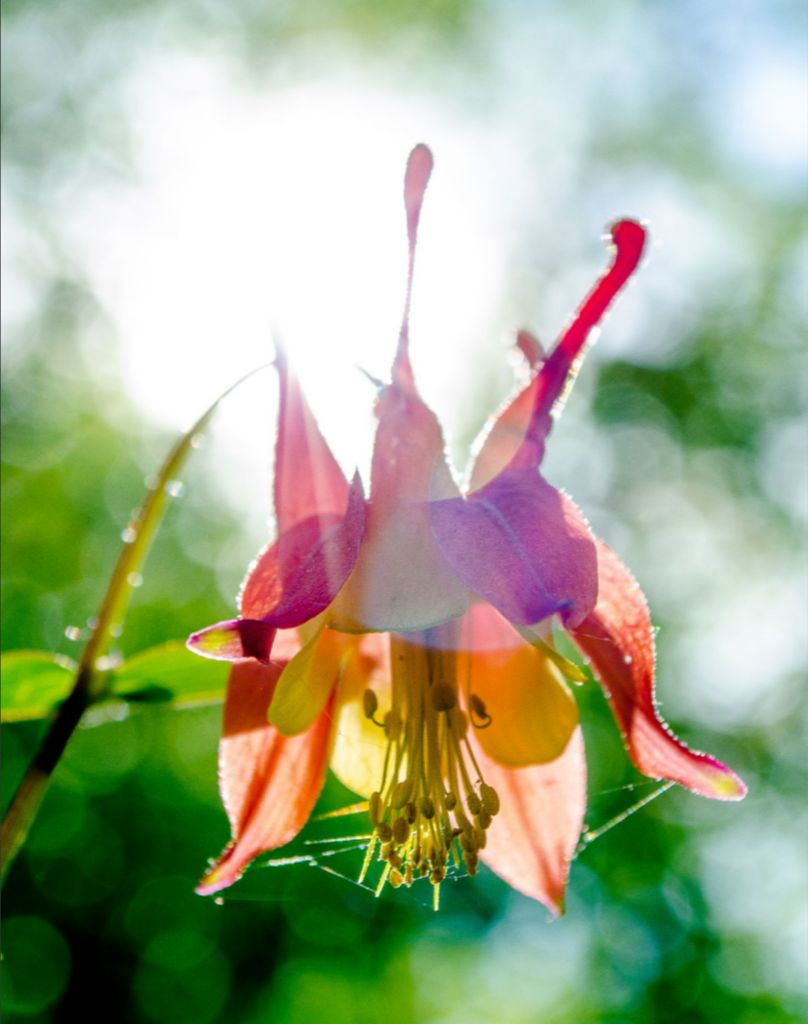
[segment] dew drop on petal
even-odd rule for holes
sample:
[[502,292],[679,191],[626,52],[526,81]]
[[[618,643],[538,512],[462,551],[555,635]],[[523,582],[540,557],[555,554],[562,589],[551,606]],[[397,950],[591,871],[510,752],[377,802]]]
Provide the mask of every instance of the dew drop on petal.
[[628,665],[632,664],[633,660],[632,656],[630,654],[626,654],[623,659],[624,663]]

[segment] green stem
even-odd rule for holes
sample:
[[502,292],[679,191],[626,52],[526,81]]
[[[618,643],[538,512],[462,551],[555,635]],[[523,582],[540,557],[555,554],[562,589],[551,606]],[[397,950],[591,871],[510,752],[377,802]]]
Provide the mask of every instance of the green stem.
[[72,691],[56,712],[10,804],[0,827],[0,882],[4,881],[35,820],[51,777],[73,733],[89,705],[104,696],[107,675],[102,662],[123,618],[135,585],[135,575],[142,566],[165,510],[170,482],[176,477],[193,446],[196,437],[207,425],[221,401],[243,382],[269,364],[265,364],[246,374],[225,391],[172,447],[145,499],[134,513],[124,534],[124,542],[91,633],[77,668]]

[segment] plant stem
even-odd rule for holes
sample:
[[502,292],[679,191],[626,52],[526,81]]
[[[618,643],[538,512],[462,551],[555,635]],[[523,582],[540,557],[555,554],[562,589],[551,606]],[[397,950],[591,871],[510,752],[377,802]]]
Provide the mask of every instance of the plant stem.
[[42,739],[26,772],[14,795],[0,827],[0,885],[4,881],[35,820],[51,777],[72,735],[89,705],[104,696],[107,675],[103,661],[118,627],[122,621],[135,585],[135,575],[142,566],[166,507],[170,482],[176,478],[198,435],[207,425],[223,398],[247,379],[269,364],[265,364],[245,375],[228,388],[172,447],[145,499],[133,514],[124,535],[124,542],[92,630],[77,668],[71,693],[58,709]]

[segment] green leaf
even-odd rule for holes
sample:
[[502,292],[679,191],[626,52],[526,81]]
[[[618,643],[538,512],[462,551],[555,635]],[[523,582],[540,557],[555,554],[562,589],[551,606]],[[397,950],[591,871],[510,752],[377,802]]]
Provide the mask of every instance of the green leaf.
[[132,702],[145,703],[164,702],[183,707],[216,702],[223,698],[229,670],[228,664],[203,658],[190,652],[182,641],[171,641],[135,655],[113,671],[110,694]]
[[[218,702],[223,698],[229,665],[201,658],[187,650],[182,641],[173,641],[141,652],[107,674],[107,688],[101,700],[116,698],[139,704],[164,703],[180,708]],[[7,723],[45,718],[70,694],[78,666],[69,659],[40,651],[16,651],[2,655],[2,722]]]
[[12,722],[44,718],[70,693],[77,668],[76,664],[69,659],[41,651],[22,650],[3,654],[0,664],[2,675],[2,686],[0,706],[2,722]]

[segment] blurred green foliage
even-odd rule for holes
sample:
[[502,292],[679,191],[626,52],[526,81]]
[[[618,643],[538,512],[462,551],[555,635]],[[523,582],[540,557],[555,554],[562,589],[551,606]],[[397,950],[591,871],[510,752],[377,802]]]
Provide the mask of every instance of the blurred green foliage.
[[[798,954],[804,920],[792,913],[806,892],[798,836],[805,734],[792,675],[772,673],[772,699],[728,730],[699,723],[698,740],[740,769],[752,791],[743,807],[708,805],[680,792],[667,793],[584,848],[573,867],[567,914],[559,923],[488,875],[448,885],[440,915],[418,889],[375,900],[356,885],[357,851],[287,867],[255,867],[221,905],[192,892],[208,858],[225,844],[228,828],[215,791],[219,709],[121,708],[120,714],[92,719],[74,736],[5,893],[3,1008],[8,1021],[262,1022],[347,1024],[597,1022],[796,1024],[807,1010]],[[487,102],[495,70],[481,62],[493,13],[471,2],[239,4],[133,2],[109,7],[19,0],[6,4],[4,120],[10,194],[50,254],[35,269],[37,300],[5,357],[3,384],[3,648],[43,649],[75,659],[81,647],[65,630],[87,631],[114,562],[123,526],[172,439],[144,422],[125,400],[113,327],[49,223],[62,179],[126,177],[133,157],[123,97],[111,86],[130,64],[174,44],[222,54],[245,75],[259,77],[302,39],[327,38],[335,49],[391,58],[400,76],[434,89],[451,73],[473,75],[460,105]],[[798,414],[805,398],[794,366],[801,316],[790,283],[804,237],[793,189],[756,188],[711,137],[702,107],[712,35],[692,37],[703,7],[620,2],[607,8],[507,5],[532,33],[577,38],[584,58],[594,60],[613,23],[635,23],[632,45],[666,52],[646,108],[582,95],[579,116],[601,126],[583,159],[589,178],[672,165],[693,186],[708,182],[748,210],[752,285],[741,295],[725,280],[672,354],[648,365],[617,359],[592,370],[593,415],[616,465],[606,502],[642,560],[652,496],[672,475],[707,519],[735,514],[722,533],[738,563],[782,565],[792,559],[801,524],[787,497],[795,471],[781,468],[792,449],[777,430]],[[247,556],[213,575],[210,566],[241,526],[216,490],[216,476],[202,449],[155,545],[119,643],[125,657],[222,617],[222,583],[234,593]],[[585,687],[578,692],[587,737],[591,829],[601,828],[655,788],[631,770],[601,693]],[[42,725],[24,722],[3,729],[4,806],[34,747]],[[674,656],[675,608],[660,592],[655,607],[663,666]],[[767,31],[789,34],[801,21],[794,4],[753,11]],[[722,46],[739,30],[745,12],[721,3],[713,27]],[[349,834],[357,819],[312,824],[309,836]],[[322,799],[325,810],[350,802],[351,796],[331,781]],[[670,574],[671,550],[647,555],[644,564]],[[558,88],[535,70],[535,89]],[[751,655],[767,673],[766,648]]]

